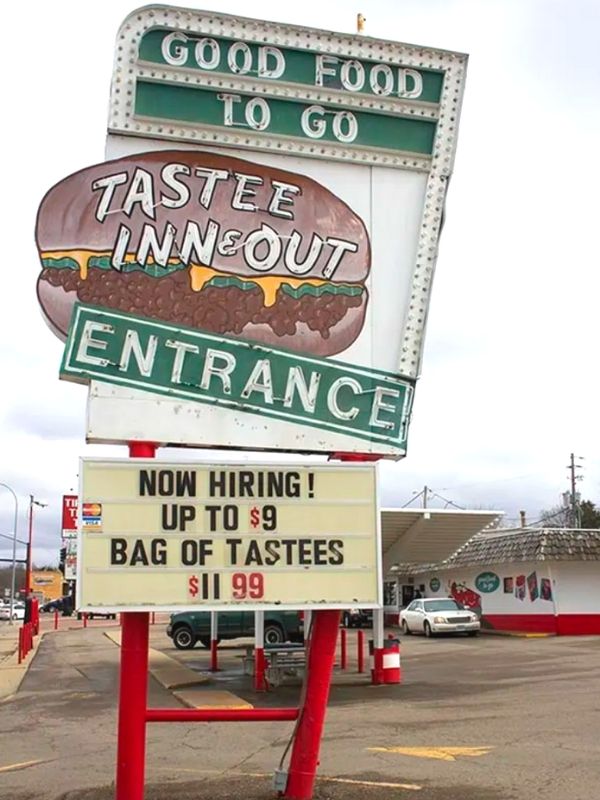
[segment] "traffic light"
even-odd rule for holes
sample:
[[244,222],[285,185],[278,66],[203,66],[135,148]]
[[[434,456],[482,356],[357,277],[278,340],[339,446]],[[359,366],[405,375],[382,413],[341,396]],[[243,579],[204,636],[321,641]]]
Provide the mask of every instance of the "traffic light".
[[67,549],[66,547],[62,547],[60,550],[59,565],[59,569],[64,576],[65,572],[65,568]]

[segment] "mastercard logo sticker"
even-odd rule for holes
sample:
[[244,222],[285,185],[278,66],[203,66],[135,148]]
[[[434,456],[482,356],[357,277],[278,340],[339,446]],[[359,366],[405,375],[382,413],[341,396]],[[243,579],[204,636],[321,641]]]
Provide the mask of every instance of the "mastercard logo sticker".
[[102,515],[102,505],[98,503],[84,503],[82,507],[82,517],[96,517]]

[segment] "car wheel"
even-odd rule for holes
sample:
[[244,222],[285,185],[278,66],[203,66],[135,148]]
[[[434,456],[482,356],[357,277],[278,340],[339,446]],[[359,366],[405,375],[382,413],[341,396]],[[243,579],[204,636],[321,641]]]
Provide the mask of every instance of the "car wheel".
[[264,643],[270,645],[282,644],[285,640],[285,636],[282,628],[278,624],[270,623],[265,626],[264,633]]
[[478,631],[468,631],[467,634],[470,637],[475,637],[478,635]]
[[433,631],[432,631],[430,623],[426,620],[424,623],[424,633],[427,638],[431,638],[433,635]]
[[196,642],[195,638],[190,628],[186,626],[180,626],[175,632],[173,636],[173,641],[177,649],[192,649]]
[[403,635],[409,635],[412,633],[411,632],[407,624],[406,620],[402,620],[402,625],[401,627]]

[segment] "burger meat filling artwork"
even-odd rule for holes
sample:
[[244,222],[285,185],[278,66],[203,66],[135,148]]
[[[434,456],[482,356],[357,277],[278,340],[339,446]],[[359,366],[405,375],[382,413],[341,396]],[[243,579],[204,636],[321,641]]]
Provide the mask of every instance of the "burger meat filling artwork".
[[44,315],[58,336],[66,338],[73,306],[78,301],[199,329],[326,357],[344,351],[356,340],[362,328],[369,298],[364,283],[369,273],[371,254],[368,235],[363,221],[339,198],[311,178],[225,156],[192,151],[160,151],[131,156],[87,168],[64,179],[47,193],[38,212],[36,238],[42,266],[36,289]]

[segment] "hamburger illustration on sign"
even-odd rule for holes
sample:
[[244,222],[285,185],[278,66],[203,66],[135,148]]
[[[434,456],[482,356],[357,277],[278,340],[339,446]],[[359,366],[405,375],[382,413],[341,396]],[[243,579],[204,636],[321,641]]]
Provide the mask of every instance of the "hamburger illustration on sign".
[[139,440],[169,445],[330,455],[357,454],[396,459],[405,455],[416,381],[419,376],[447,188],[452,174],[467,62],[465,54],[390,41],[169,6],[146,6],[127,15],[118,32],[108,112],[105,161],[78,171],[53,186],[42,201],[35,226],[41,265],[36,291],[43,314],[54,332],[65,341],[60,378],[89,385],[86,425],[87,442],[122,443]]
[[371,248],[365,224],[349,206],[313,179],[264,165],[201,151],[158,151],[125,157],[85,169],[61,181],[46,194],[38,212],[36,239],[42,266],[36,290],[45,317],[58,336],[66,338],[74,305],[77,301],[223,335],[323,357],[341,353],[355,341],[363,327],[369,296],[365,283],[370,270]]

